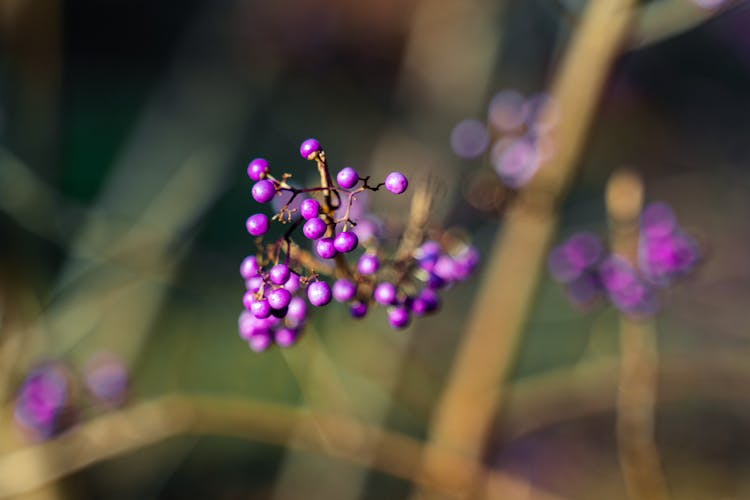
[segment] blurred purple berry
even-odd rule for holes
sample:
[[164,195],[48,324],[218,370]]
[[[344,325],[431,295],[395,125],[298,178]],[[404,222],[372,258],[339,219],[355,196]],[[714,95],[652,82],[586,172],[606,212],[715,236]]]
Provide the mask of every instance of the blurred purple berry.
[[383,305],[390,305],[395,303],[397,295],[397,291],[395,286],[388,282],[384,282],[377,285],[374,291],[374,297],[377,302]]
[[358,270],[361,275],[371,275],[376,274],[380,267],[380,262],[377,256],[373,254],[369,253],[364,253],[360,258],[358,262]]
[[246,257],[243,260],[240,267],[240,274],[246,281],[253,277],[257,276],[260,269],[257,260],[256,256],[251,255]]
[[335,238],[334,241],[334,246],[337,251],[343,253],[348,253],[354,250],[358,245],[358,240],[357,235],[350,231],[340,232]]
[[677,223],[675,214],[671,207],[667,204],[662,202],[654,202],[645,207],[641,216],[641,230],[642,234],[649,238],[655,238],[667,236],[673,233],[677,227]]
[[266,350],[271,346],[272,342],[272,335],[269,329],[262,329],[254,332],[250,337],[248,341],[249,347],[255,352],[262,352]]
[[462,158],[476,158],[482,155],[487,149],[489,142],[489,135],[485,124],[475,119],[463,120],[456,124],[451,133],[450,138],[450,143],[453,150],[456,155]]
[[339,279],[334,283],[333,288],[333,296],[336,301],[341,302],[347,302],[351,300],[356,296],[357,286],[351,281],[347,279]]
[[60,418],[67,404],[69,395],[69,381],[64,369],[56,364],[48,364],[39,367],[32,371],[26,378],[19,391],[15,406],[15,418],[17,423],[32,434],[35,439],[47,439],[60,430]]
[[266,159],[262,158],[253,159],[248,165],[247,172],[250,179],[254,181],[259,181],[265,177],[269,170],[269,163]]
[[298,297],[293,297],[290,302],[288,306],[287,316],[287,320],[291,322],[296,326],[302,325],[306,321],[307,315],[307,304],[302,298]]
[[269,221],[268,217],[264,214],[258,214],[251,215],[246,222],[246,227],[249,234],[256,237],[264,235],[268,231],[269,225]]
[[331,300],[332,297],[331,290],[327,282],[320,281],[311,283],[308,287],[308,299],[313,306],[320,307],[327,305]]
[[254,293],[256,293],[261,290],[264,284],[263,276],[256,276],[249,279],[245,281],[247,291]]
[[316,217],[308,220],[303,226],[303,233],[305,237],[312,240],[316,240],[322,237],[325,233],[328,227],[325,222],[321,219]]
[[299,335],[299,331],[295,329],[289,328],[279,328],[274,334],[274,339],[276,344],[283,348],[291,346],[295,344],[297,340]]
[[315,138],[311,138],[306,140],[301,144],[300,149],[300,153],[303,158],[307,160],[312,160],[323,150],[320,144]]
[[85,367],[84,379],[87,387],[97,400],[111,406],[120,406],[126,399],[129,380],[129,375],[127,367],[121,358],[111,353],[99,353],[90,358]]
[[293,294],[299,289],[300,285],[300,275],[294,272],[291,272],[288,280],[284,283],[283,287]]
[[402,329],[407,327],[410,322],[410,318],[409,311],[406,307],[402,306],[391,308],[388,312],[388,320],[390,325],[395,329]]
[[349,189],[356,185],[359,180],[359,175],[356,170],[350,167],[345,167],[337,174],[336,178],[337,182],[341,188],[345,189]]
[[350,310],[350,315],[356,319],[360,319],[366,316],[368,309],[367,304],[362,302],[356,302],[351,305]]
[[320,239],[316,242],[315,247],[317,253],[321,258],[326,259],[332,259],[337,255],[337,251],[334,243],[334,239],[329,237],[325,237]]
[[300,213],[303,218],[307,220],[311,220],[317,218],[320,212],[320,205],[318,201],[312,198],[308,198],[303,201],[300,206]]
[[394,194],[401,194],[407,189],[408,185],[408,180],[402,173],[398,172],[392,172],[385,178],[385,186],[387,190]]

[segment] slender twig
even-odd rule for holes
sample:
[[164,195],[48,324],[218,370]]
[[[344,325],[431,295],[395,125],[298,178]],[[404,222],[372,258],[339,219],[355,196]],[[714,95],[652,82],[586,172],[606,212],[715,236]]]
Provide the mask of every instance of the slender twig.
[[[668,500],[669,495],[654,437],[654,426],[658,362],[654,319],[649,318],[635,319],[623,313],[620,319],[620,350],[621,362],[616,404],[618,450],[624,481],[630,497],[634,500]],[[606,201],[611,227],[612,248],[615,253],[626,258],[632,263],[636,262],[638,239],[638,223],[642,206],[643,188],[641,178],[631,171],[623,170],[615,173],[608,184]]]
[[[480,457],[486,445],[490,426],[504,398],[503,383],[512,366],[518,342],[525,323],[546,258],[546,251],[556,228],[556,204],[563,197],[572,178],[597,104],[611,67],[629,30],[635,0],[598,0],[590,3],[572,40],[552,91],[562,119],[558,129],[558,153],[519,195],[509,209],[502,234],[489,255],[482,285],[470,314],[465,336],[459,348],[452,371],[432,422],[430,434],[434,445],[459,452],[473,458]],[[433,479],[446,474],[454,478],[457,490],[469,495],[477,478],[471,474],[460,477],[437,458],[426,455],[423,474]]]

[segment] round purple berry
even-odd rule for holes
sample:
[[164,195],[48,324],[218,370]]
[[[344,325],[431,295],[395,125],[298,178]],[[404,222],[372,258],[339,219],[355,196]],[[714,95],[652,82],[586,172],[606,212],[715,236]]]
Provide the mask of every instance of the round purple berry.
[[374,297],[377,302],[383,305],[391,305],[396,301],[397,293],[396,287],[392,284],[388,282],[384,282],[377,285],[374,291]]
[[358,270],[360,274],[365,275],[370,275],[374,274],[378,271],[380,267],[380,263],[378,258],[376,255],[369,253],[364,253],[360,258],[358,262]]
[[251,310],[252,306],[256,301],[255,294],[258,290],[252,291],[249,290],[244,293],[242,301],[244,306],[246,310]]
[[283,287],[289,291],[289,292],[294,293],[299,289],[300,285],[300,277],[298,273],[291,272],[288,280],[284,283]]
[[246,257],[242,262],[240,268],[240,273],[243,278],[247,280],[258,275],[260,268],[258,264],[256,256],[250,256]]
[[315,138],[311,138],[306,140],[301,144],[300,149],[300,153],[303,158],[308,160],[312,160],[323,150],[320,144]]
[[390,325],[395,329],[401,329],[405,328],[409,325],[410,321],[410,317],[409,312],[407,308],[403,306],[400,306],[392,308],[388,311],[388,320]]
[[259,181],[265,177],[269,170],[269,163],[266,159],[262,158],[257,158],[252,160],[249,164],[247,169],[247,173],[251,180],[255,181]]
[[250,309],[254,316],[259,319],[263,319],[268,317],[271,312],[271,306],[266,298],[262,298],[253,301]]
[[275,185],[272,181],[264,179],[256,182],[252,188],[252,196],[257,202],[262,203],[266,203],[270,201],[274,197],[276,190]]
[[425,289],[411,302],[411,309],[414,314],[418,316],[423,316],[435,312],[440,307],[440,298],[433,290]]
[[307,316],[307,304],[302,298],[298,297],[293,297],[289,303],[286,317],[289,322],[296,326],[303,324],[306,320]]
[[337,235],[334,240],[334,246],[337,251],[343,253],[347,253],[353,251],[358,245],[358,240],[357,235],[350,231],[345,231],[347,232],[342,232]]
[[334,243],[334,239],[329,237],[319,239],[316,243],[315,248],[319,256],[325,259],[330,259],[334,258],[337,254],[337,250]]
[[292,297],[291,293],[287,290],[283,288],[277,288],[268,293],[268,302],[271,308],[277,310],[281,310],[288,306],[290,302]]
[[300,214],[304,219],[309,220],[317,218],[320,212],[320,205],[318,201],[312,198],[308,198],[303,201],[300,205]]
[[248,343],[249,347],[255,352],[262,352],[266,350],[270,347],[272,343],[272,339],[271,332],[267,329],[261,329],[252,333],[249,338]]
[[345,189],[349,189],[356,185],[359,180],[359,174],[352,167],[346,167],[337,174],[336,180],[340,187]]
[[303,233],[307,238],[312,240],[316,240],[322,237],[325,233],[327,229],[327,226],[325,222],[319,218],[316,217],[309,220],[303,225]]
[[274,339],[275,343],[281,347],[289,347],[296,343],[298,338],[299,334],[298,330],[290,328],[281,328],[274,333]]
[[362,302],[356,302],[351,305],[350,312],[351,316],[356,319],[360,319],[366,316],[368,309],[367,304]]
[[402,173],[398,172],[392,172],[385,178],[385,185],[386,189],[392,193],[397,194],[401,194],[407,189],[408,185],[408,180]]
[[339,279],[334,283],[333,288],[333,298],[339,302],[347,302],[351,300],[355,297],[357,289],[356,285],[351,281],[347,279]]
[[321,307],[327,305],[331,300],[332,296],[330,287],[325,281],[312,282],[308,287],[308,298],[311,304],[317,307]]
[[268,217],[264,214],[254,214],[249,217],[246,222],[246,228],[249,234],[256,237],[264,235],[268,231],[269,227],[269,221]]
[[286,283],[289,278],[291,273],[289,267],[285,264],[277,264],[273,266],[269,272],[269,277],[271,282],[275,284],[282,285]]

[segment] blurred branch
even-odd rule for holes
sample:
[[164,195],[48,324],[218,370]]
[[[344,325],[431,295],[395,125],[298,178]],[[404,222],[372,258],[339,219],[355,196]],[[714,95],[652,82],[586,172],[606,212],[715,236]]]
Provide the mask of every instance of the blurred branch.
[[[346,416],[331,414],[314,414],[302,408],[291,408],[280,405],[200,396],[171,395],[102,416],[81,425],[49,442],[29,447],[0,456],[0,499],[28,492],[96,463],[155,444],[166,439],[188,434],[232,437],[274,444],[285,444],[293,432],[300,437],[289,444],[299,450],[323,454],[357,464],[364,465],[412,482],[423,444],[406,435],[381,429]],[[539,490],[510,475],[488,471],[488,481],[518,491],[532,491],[535,498],[553,500],[555,496]],[[476,467],[470,460],[458,454],[452,454],[439,450],[432,450],[457,469]],[[429,486],[444,494],[451,493],[446,484],[439,480],[422,486]],[[370,465],[367,450],[379,444],[379,453]],[[321,422],[325,433],[334,439],[323,439],[319,426]]]
[[[655,404],[657,396],[657,380],[658,360],[655,325],[652,317],[637,319],[621,312],[620,319],[620,371],[618,383],[616,405],[616,421],[619,458],[625,484],[631,499],[666,500],[670,498],[659,455],[654,439]],[[639,223],[643,201],[643,181],[635,172],[623,169],[616,171],[608,182],[606,194],[607,210],[610,222],[611,244],[614,253],[625,258],[634,266],[637,261],[639,233]]]
[[[507,214],[502,235],[488,256],[486,271],[449,379],[433,419],[430,435],[435,448],[454,451],[475,459],[482,457],[490,426],[504,398],[505,380],[514,362],[517,347],[546,258],[546,252],[556,227],[556,205],[563,197],[575,172],[579,155],[610,69],[627,37],[635,4],[634,0],[598,0],[589,3],[564,59],[552,92],[562,118],[559,128],[558,154],[521,192]],[[424,466],[425,482],[451,479],[454,492],[469,496],[477,476],[469,469],[456,471],[438,457],[426,454]]]

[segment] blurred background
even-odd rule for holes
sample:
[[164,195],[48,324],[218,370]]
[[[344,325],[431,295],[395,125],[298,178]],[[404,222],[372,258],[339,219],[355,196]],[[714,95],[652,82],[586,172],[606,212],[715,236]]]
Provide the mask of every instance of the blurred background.
[[[344,412],[423,440],[483,272],[447,293],[440,315],[416,321],[405,333],[389,330],[382,310],[357,323],[338,305],[317,312],[298,347],[255,354],[236,334],[244,285],[237,271],[242,258],[255,250],[243,222],[256,209],[246,172],[248,160],[261,156],[302,182],[316,172],[297,154],[300,141],[312,136],[322,141],[334,171],[347,164],[376,177],[400,169],[416,184],[433,174],[441,192],[431,222],[463,228],[485,256],[503,225],[502,210],[508,195],[491,164],[482,129],[459,141],[455,127],[466,118],[488,125],[488,107],[498,92],[512,90],[524,97],[545,96],[586,2],[569,0],[383,1],[314,0],[48,1],[0,0],[0,403],[0,452],[9,453],[35,442],[12,415],[16,395],[33,369],[52,364],[70,385],[65,397],[77,402],[67,415],[65,433],[98,416],[170,393],[206,395]],[[750,171],[750,6],[744,1],[725,6],[658,0],[639,5],[632,36],[609,76],[573,185],[559,212],[559,241],[582,229],[608,237],[603,189],[612,171],[627,165],[643,175],[646,201],[667,201],[701,246],[702,265],[668,291],[656,320],[661,363],[655,437],[674,499],[750,499],[750,331]],[[511,391],[487,448],[486,463],[570,499],[627,499],[617,460],[613,406],[617,351],[617,313],[611,306],[582,311],[570,306],[562,288],[544,274],[512,368]],[[228,437],[181,435],[94,463],[24,495],[28,498],[326,498],[407,498],[411,485],[401,479],[319,454],[294,451],[289,446]],[[100,369],[116,395],[104,405],[84,396],[86,377]],[[410,200],[377,193],[369,199],[385,221],[401,218]]]

